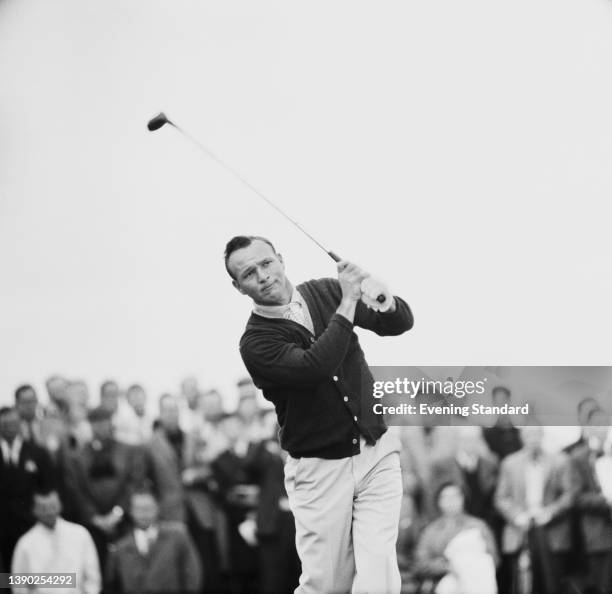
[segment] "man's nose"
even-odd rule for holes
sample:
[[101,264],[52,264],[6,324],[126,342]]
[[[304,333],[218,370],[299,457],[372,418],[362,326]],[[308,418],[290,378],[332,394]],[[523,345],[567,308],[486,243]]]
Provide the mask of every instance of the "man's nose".
[[263,283],[267,281],[269,277],[269,275],[266,271],[262,269],[258,269],[257,271],[259,283]]

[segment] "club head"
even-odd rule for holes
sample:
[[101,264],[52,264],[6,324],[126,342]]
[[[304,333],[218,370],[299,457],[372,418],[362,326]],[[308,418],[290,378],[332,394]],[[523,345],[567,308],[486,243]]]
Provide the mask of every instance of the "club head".
[[149,131],[155,131],[159,129],[166,124],[173,124],[166,116],[163,112],[161,112],[149,120],[147,127]]

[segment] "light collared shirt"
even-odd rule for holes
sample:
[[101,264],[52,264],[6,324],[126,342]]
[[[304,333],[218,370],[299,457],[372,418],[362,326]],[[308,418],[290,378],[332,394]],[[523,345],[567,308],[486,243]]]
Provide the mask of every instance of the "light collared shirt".
[[545,480],[543,463],[542,465],[541,456],[535,459],[528,457],[525,468],[526,498],[526,504],[529,511],[534,511],[538,510],[542,507],[544,490],[544,480]]
[[134,536],[137,548],[141,555],[147,555],[149,552],[152,545],[157,539],[159,530],[157,526],[153,525],[145,530],[138,528],[134,528]]
[[[76,587],[66,588],[52,587],[54,588],[38,587],[34,590],[37,594],[98,594],[101,588],[101,578],[98,558],[94,543],[89,533],[84,527],[67,521],[58,517],[55,527],[51,529],[41,523],[37,523],[19,539],[15,549],[11,569],[12,573],[76,573]],[[34,591],[27,588],[13,588],[14,594],[24,594]]]
[[13,441],[11,445],[4,439],[0,440],[0,445],[2,452],[2,456],[6,465],[11,464],[15,466],[18,465],[21,449],[23,442],[22,438],[18,435]]
[[289,319],[299,323],[306,328],[314,335],[314,326],[305,300],[298,290],[294,287],[290,303],[285,305],[274,305],[276,306],[266,305],[254,304],[253,312],[263,317],[270,318],[278,318]]

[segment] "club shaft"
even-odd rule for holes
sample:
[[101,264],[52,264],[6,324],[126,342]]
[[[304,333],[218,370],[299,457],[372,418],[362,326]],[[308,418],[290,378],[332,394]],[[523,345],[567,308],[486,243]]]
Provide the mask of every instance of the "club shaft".
[[256,194],[296,227],[313,242],[330,256],[334,261],[338,262],[342,259],[336,254],[325,247],[297,222],[286,213],[264,194],[255,187],[236,170],[227,164],[208,148],[201,144],[198,140],[183,129],[171,121],[167,122],[172,126],[208,156],[242,183],[246,187]]

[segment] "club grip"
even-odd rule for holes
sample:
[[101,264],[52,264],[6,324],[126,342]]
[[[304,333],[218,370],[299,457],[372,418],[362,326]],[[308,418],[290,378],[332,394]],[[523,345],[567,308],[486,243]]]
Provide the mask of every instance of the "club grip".
[[[328,255],[336,262],[340,262],[341,261],[341,257],[332,251],[327,251]],[[384,294],[380,294],[377,298],[377,302],[381,304],[385,302],[385,298]]]

